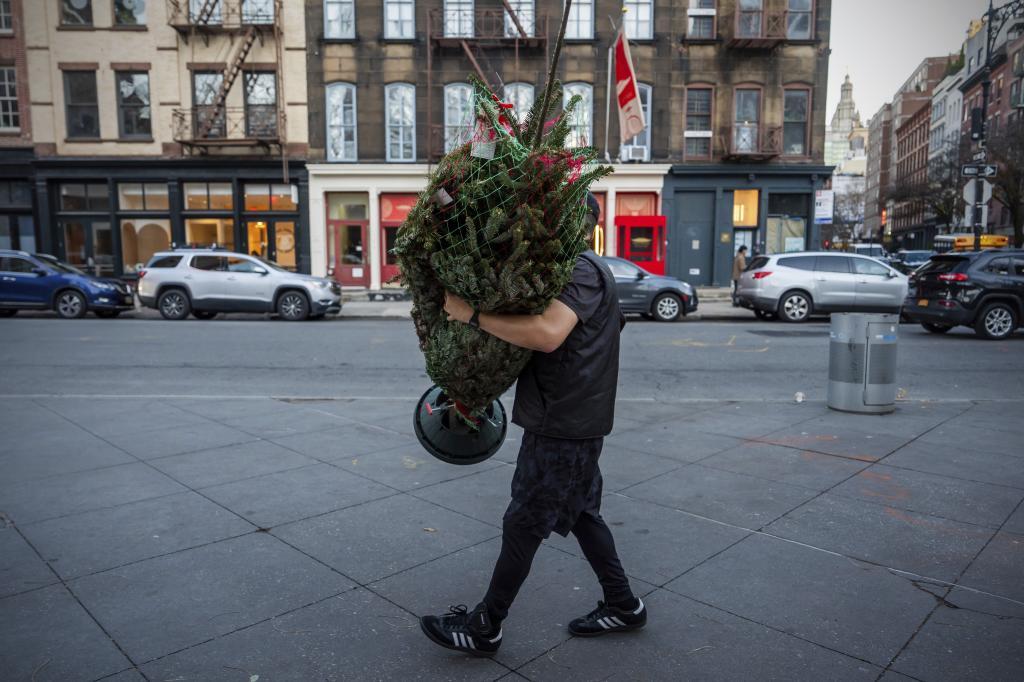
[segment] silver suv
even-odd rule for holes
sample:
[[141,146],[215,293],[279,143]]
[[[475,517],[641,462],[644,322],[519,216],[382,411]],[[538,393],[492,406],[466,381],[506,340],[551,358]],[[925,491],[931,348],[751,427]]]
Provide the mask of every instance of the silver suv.
[[341,308],[341,289],[337,281],[291,272],[271,262],[249,255],[213,249],[189,249],[160,252],[154,255],[139,274],[138,295],[144,306],[158,309],[165,319],[180,320],[192,315],[199,319],[209,319],[221,312],[275,312],[288,321],[322,318],[326,313],[339,313]]
[[813,313],[842,312],[899,312],[908,291],[908,277],[874,258],[831,251],[791,253],[754,257],[740,278],[737,293],[738,304],[754,311],[762,319],[777,317],[790,322],[803,322]]

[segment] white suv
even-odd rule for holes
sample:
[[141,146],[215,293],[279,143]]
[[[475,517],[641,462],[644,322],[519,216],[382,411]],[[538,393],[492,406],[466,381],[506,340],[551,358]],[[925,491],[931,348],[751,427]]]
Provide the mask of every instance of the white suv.
[[138,294],[143,306],[158,309],[165,319],[178,320],[187,318],[190,313],[198,319],[209,319],[221,312],[275,312],[288,321],[322,318],[326,313],[339,313],[341,308],[341,288],[336,281],[288,271],[271,262],[243,254],[213,249],[187,249],[156,253],[139,274]]

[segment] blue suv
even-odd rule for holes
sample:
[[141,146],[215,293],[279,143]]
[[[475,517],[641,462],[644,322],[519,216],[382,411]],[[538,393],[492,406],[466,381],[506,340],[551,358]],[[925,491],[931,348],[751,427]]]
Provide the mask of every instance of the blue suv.
[[0,250],[0,317],[11,317],[19,310],[32,309],[54,309],[61,318],[81,318],[91,309],[99,317],[111,318],[135,307],[131,287],[122,281],[91,276],[49,255],[28,253],[23,251]]

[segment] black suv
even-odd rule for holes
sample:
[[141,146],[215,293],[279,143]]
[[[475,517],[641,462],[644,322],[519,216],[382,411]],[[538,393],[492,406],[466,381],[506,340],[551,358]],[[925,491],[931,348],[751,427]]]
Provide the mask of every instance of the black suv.
[[1004,250],[950,253],[935,256],[911,275],[909,292],[903,311],[907,318],[922,325],[927,331],[942,334],[959,325],[972,326],[978,335],[988,339],[998,340],[1010,337],[1024,319],[1024,249]]

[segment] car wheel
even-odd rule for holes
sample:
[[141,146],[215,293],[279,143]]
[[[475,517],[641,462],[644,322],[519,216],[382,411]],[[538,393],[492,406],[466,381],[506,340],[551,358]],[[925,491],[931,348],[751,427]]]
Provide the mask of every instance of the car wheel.
[[209,320],[214,318],[217,314],[216,312],[208,311],[193,310],[191,314],[197,319],[202,320]]
[[1018,322],[1016,312],[1008,303],[997,302],[988,305],[982,311],[975,324],[975,330],[978,335],[990,340],[1000,340],[1009,337],[1015,330]]
[[301,293],[294,291],[288,291],[281,295],[278,301],[277,310],[278,314],[284,319],[288,321],[301,321],[307,319],[309,315],[309,303],[305,296]]
[[807,321],[812,309],[811,299],[806,293],[799,291],[792,292],[787,292],[780,300],[778,311],[778,317],[786,322],[795,323]]
[[85,297],[77,291],[71,290],[66,290],[58,294],[55,304],[55,310],[60,317],[66,319],[71,319],[80,318],[84,316],[88,308]]
[[187,295],[182,289],[170,289],[159,295],[157,306],[164,319],[176,321],[186,319],[190,313],[191,309],[190,303]]
[[675,295],[666,293],[657,297],[653,303],[652,308],[652,313],[656,320],[663,322],[671,322],[676,320],[680,317],[682,309],[681,300]]
[[122,311],[119,310],[98,310],[94,311],[96,316],[100,318],[105,318],[109,319],[118,317]]
[[5,309],[0,311],[0,318],[13,317],[18,311],[14,309]]
[[944,325],[928,322],[924,322],[920,324],[924,329],[931,333],[938,334],[945,334],[953,328],[951,325]]

